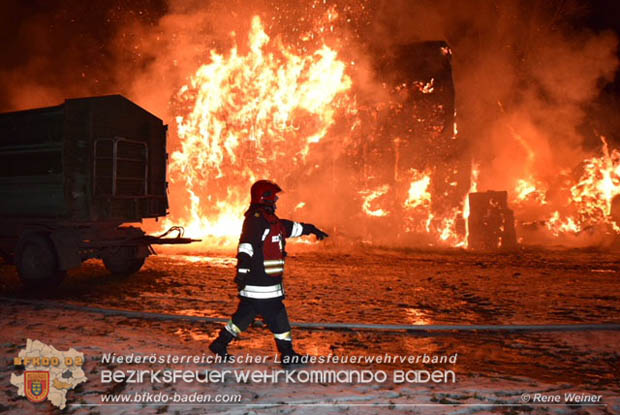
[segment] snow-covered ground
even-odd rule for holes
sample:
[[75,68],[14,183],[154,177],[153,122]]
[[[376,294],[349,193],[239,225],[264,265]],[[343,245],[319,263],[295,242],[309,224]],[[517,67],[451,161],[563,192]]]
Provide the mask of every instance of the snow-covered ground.
[[[311,413],[528,413],[555,414],[620,413],[620,331],[403,333],[371,331],[294,330],[295,348],[310,355],[346,357],[385,356],[403,357],[457,355],[456,363],[431,364],[406,362],[310,364],[299,371],[387,374],[385,382],[307,381],[294,375],[290,383],[282,374],[278,381],[237,381],[233,375],[238,372],[273,373],[281,368],[274,360],[273,338],[259,322],[229,348],[237,356],[265,357],[266,362],[249,364],[171,363],[124,364],[101,361],[104,354],[211,356],[206,348],[220,326],[216,323],[147,320],[1,301],[2,320],[0,350],[4,363],[1,367],[0,413],[16,414],[55,411],[49,402],[35,405],[16,394],[16,388],[9,384],[10,374],[22,371],[13,366],[13,359],[31,337],[62,350],[74,348],[86,356],[84,370],[89,381],[68,392],[66,413]],[[510,254],[478,254],[457,250],[424,250],[360,249],[346,253],[330,250],[296,252],[295,247],[287,263],[287,307],[292,321],[391,324],[555,324],[620,322],[619,262],[617,254],[582,250],[528,250]],[[79,270],[72,271],[58,291],[46,294],[43,299],[57,303],[211,317],[228,317],[237,303],[232,281],[234,261],[223,255],[169,255],[149,258],[143,270],[130,278],[110,277],[98,261],[89,261]],[[200,383],[102,382],[104,370],[156,370],[173,369],[214,373],[231,372],[222,382]],[[241,403],[162,404],[156,403],[102,404],[101,399],[108,394],[146,394],[241,395]],[[400,371],[452,370],[456,382],[394,383],[394,377]],[[12,267],[1,264],[0,297],[38,299],[22,289]],[[599,405],[568,406],[565,401],[570,393],[601,396]]]

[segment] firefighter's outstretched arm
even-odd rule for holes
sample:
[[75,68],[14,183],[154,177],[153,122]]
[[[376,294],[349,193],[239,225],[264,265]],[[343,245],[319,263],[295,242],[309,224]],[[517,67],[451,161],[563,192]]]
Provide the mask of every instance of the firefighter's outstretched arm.
[[282,219],[281,221],[285,227],[286,231],[286,237],[298,237],[304,235],[315,235],[318,240],[322,240],[330,235],[322,231],[312,224],[303,223]]
[[309,224],[302,224],[304,227],[304,233],[301,234],[305,234],[306,230],[307,230],[307,234],[314,234],[318,240],[322,240],[328,237],[329,237],[329,235],[316,227],[315,225]]

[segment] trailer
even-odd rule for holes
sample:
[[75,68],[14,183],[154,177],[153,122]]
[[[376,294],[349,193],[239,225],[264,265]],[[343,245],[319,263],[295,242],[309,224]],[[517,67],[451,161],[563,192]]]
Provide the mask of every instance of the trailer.
[[152,245],[189,243],[195,240],[183,237],[182,227],[173,227],[177,237],[167,237],[171,232],[158,236],[149,236],[138,227],[129,224],[141,223],[143,219],[165,217],[168,209],[166,170],[168,156],[166,150],[167,127],[163,121],[121,95],[112,95],[68,100],[57,106],[0,114],[0,255],[15,264],[22,282],[30,287],[47,287],[59,284],[68,270],[80,266],[83,261],[93,258],[101,259],[110,273],[127,275],[139,271],[148,255],[154,253]]

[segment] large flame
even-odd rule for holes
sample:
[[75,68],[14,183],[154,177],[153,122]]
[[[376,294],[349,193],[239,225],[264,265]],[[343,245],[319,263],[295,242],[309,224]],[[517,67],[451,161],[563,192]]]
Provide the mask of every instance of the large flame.
[[211,51],[210,63],[201,66],[191,80],[179,93],[180,98],[191,108],[188,114],[177,118],[178,132],[182,149],[173,153],[170,168],[171,182],[183,182],[190,197],[186,215],[191,219],[185,224],[188,235],[218,237],[222,243],[230,245],[239,234],[243,211],[249,202],[248,187],[255,179],[281,177],[281,171],[291,171],[293,167],[304,163],[313,144],[320,142],[334,122],[335,112],[345,104],[343,93],[351,87],[351,80],[345,73],[345,66],[335,51],[325,46],[305,55],[298,55],[279,40],[272,41],[265,32],[260,19],[254,16],[249,34],[247,54],[241,54],[236,46],[226,55]]
[[[325,194],[293,193],[289,213],[306,214],[315,200],[345,193],[351,218],[364,240],[375,222],[386,229],[398,222],[398,229],[389,229],[395,235],[426,233],[429,237],[427,243],[463,247],[467,244],[468,193],[478,191],[479,165],[468,166],[469,186],[454,179],[460,173],[455,166],[429,162],[412,169],[413,163],[399,169],[401,158],[410,162],[412,136],[402,139],[397,130],[385,132],[379,120],[382,114],[405,114],[404,107],[410,104],[403,97],[416,96],[410,91],[416,91],[421,101],[441,92],[441,85],[435,78],[398,84],[391,92],[383,83],[385,94],[374,102],[360,104],[351,75],[352,63],[346,64],[340,51],[320,42],[322,33],[333,30],[338,14],[331,7],[317,29],[300,35],[302,39],[320,45],[313,49],[291,47],[280,36],[273,39],[267,34],[259,17],[252,18],[246,48],[235,46],[227,53],[211,52],[209,62],[200,67],[178,94],[180,115],[176,119],[181,148],[171,155],[170,182],[184,186],[183,194],[173,196],[182,199],[184,212],[176,211],[166,224],[182,222],[188,235],[204,239],[210,245],[232,246],[237,239],[249,199],[248,188],[258,178],[274,179],[281,183],[295,176],[302,181],[318,171],[327,171],[325,159],[337,143],[339,156],[353,154],[365,160],[385,156],[392,144],[395,160],[371,166],[352,163],[348,170],[335,165],[337,158],[331,160],[330,175],[320,176]],[[620,229],[610,218],[612,199],[620,193],[620,152],[609,149],[604,138],[602,156],[586,159],[582,164],[582,172],[577,178],[564,173],[561,189],[536,174],[536,147],[510,126],[511,135],[525,153],[523,177],[515,177],[508,195],[518,223],[520,213],[534,206],[547,232],[554,236],[579,233],[588,227],[602,225]],[[440,119],[441,105],[424,109],[425,102],[413,102],[417,112],[410,118],[403,117],[404,130],[412,131],[408,123],[427,132],[435,139],[445,132],[445,126],[439,123],[418,127],[433,117]],[[335,128],[346,138],[340,143],[330,135]],[[457,141],[458,131],[455,122],[447,136]],[[456,203],[446,204],[449,195],[445,188],[460,189],[450,196]],[[381,134],[390,136],[383,142],[378,138]],[[441,170],[452,170],[451,174],[437,174]],[[357,174],[362,177],[343,177],[348,174]],[[332,147],[324,147],[327,140]]]
[[603,155],[600,157],[594,157],[584,161],[583,173],[575,185],[573,185],[570,190],[572,196],[571,203],[578,209],[579,221],[583,224],[589,224],[599,222],[607,222],[611,211],[611,206],[612,200],[616,195],[620,194],[620,152],[615,149],[610,153],[607,142],[604,137],[600,137],[603,143],[602,150]]
[[[334,123],[338,113],[350,114],[348,131],[355,131],[361,125],[351,80],[344,62],[339,60],[337,51],[324,45],[311,52],[298,53],[294,48],[286,46],[280,38],[272,40],[265,31],[259,18],[254,16],[248,38],[248,51],[243,55],[235,45],[226,55],[211,51],[210,62],[200,67],[187,85],[179,91],[180,102],[189,110],[177,119],[181,150],[173,153],[170,168],[171,182],[184,184],[188,199],[183,216],[187,234],[205,239],[208,244],[233,245],[239,233],[243,212],[248,202],[247,188],[257,178],[284,178],[283,172],[297,171],[306,172],[318,166],[309,163],[309,155],[318,148]],[[456,224],[463,214],[462,206],[440,215],[434,212],[431,192],[433,173],[429,168],[423,171],[412,169],[395,183],[382,181],[372,186],[376,178],[359,182],[351,181],[350,186],[358,188],[359,212],[369,218],[389,217],[404,221],[403,232],[423,233],[433,234],[435,241],[462,246],[466,236],[456,231]],[[411,87],[425,95],[434,94],[436,81],[431,78],[424,82],[412,82]],[[327,23],[331,31],[337,15],[331,8],[321,25]],[[402,108],[401,104],[378,102],[376,108]],[[296,200],[295,211],[305,207],[305,200]],[[397,85],[396,92],[402,94],[409,86]],[[364,143],[353,144],[348,143],[357,148],[365,147]],[[441,128],[433,126],[434,133],[441,133]],[[317,35],[324,31],[325,27],[318,27]],[[314,37],[304,32],[303,38]],[[454,124],[453,133],[456,138],[457,130]],[[407,191],[398,191],[397,185]]]
[[515,186],[515,194],[514,196],[516,203],[528,202],[532,202],[544,205],[547,203],[545,194],[544,185],[531,177],[527,179],[518,179]]
[[405,203],[405,207],[413,209],[424,206],[428,208],[430,206],[431,196],[429,189],[431,178],[430,172],[426,172],[420,173],[414,170],[413,173],[413,178],[410,184],[408,192],[408,197]]
[[[567,172],[563,172],[562,192],[557,192],[564,196],[554,202],[552,208],[545,221],[545,226],[555,237],[567,234],[578,234],[583,231],[595,227],[610,227],[616,231],[620,231],[617,224],[611,219],[611,208],[613,198],[620,194],[620,152],[615,149],[610,151],[606,139],[601,137],[602,142],[601,155],[597,157],[590,157],[582,162],[581,173],[576,179]],[[551,204],[547,199],[546,195],[548,186],[536,178],[530,177],[526,179],[519,179],[514,190],[514,203],[518,206],[539,206]]]

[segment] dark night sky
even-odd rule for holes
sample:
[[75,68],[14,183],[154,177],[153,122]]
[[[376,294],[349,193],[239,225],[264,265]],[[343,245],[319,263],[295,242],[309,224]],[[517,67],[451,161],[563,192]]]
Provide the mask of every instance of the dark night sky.
[[[584,2],[589,8],[588,14],[580,21],[575,22],[576,25],[585,26],[597,31],[613,30],[620,37],[620,1],[614,0],[593,0]],[[605,102],[613,103],[618,110],[620,110],[620,71],[616,72],[615,82],[608,84],[605,88],[601,98]],[[620,47],[617,54],[620,58]]]
[[[119,72],[113,69],[118,65],[130,62],[136,65],[146,64],[120,55],[113,48],[110,41],[124,24],[136,19],[146,24],[156,24],[158,20],[166,11],[165,2],[148,0],[138,1],[107,0],[94,2],[75,0],[56,0],[14,1],[10,0],[2,3],[0,30],[4,40],[0,46],[0,71],[3,75],[26,68],[30,70],[35,69],[38,77],[37,82],[55,87],[65,84],[70,94],[81,90],[93,94],[107,93],[118,81],[113,77]],[[4,76],[0,85],[0,110],[12,109],[7,101],[7,89],[12,87],[10,78]],[[96,81],[89,75],[96,71]],[[70,79],[72,85],[66,85]]]

